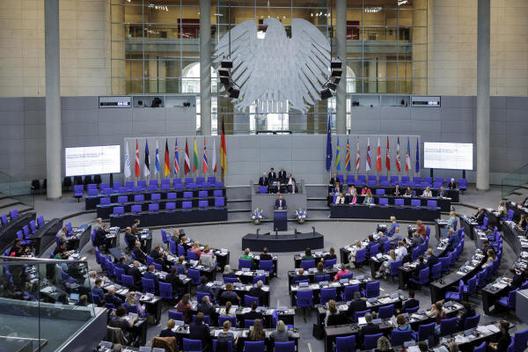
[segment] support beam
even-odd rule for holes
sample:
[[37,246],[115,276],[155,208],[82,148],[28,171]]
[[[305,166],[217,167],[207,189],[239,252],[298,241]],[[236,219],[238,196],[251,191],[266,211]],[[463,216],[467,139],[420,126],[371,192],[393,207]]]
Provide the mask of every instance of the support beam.
[[479,190],[489,190],[490,160],[490,0],[478,0],[477,39],[477,107],[476,130],[476,156],[477,160],[476,167],[477,171],[476,180],[476,188]]
[[62,168],[62,142],[61,119],[60,86],[60,48],[59,25],[59,0],[45,0],[45,73],[46,95],[45,99],[46,107],[46,139],[47,199],[59,199],[62,195],[62,184],[61,180]]
[[336,103],[336,132],[339,134],[346,134],[346,78],[346,69],[347,65],[346,58],[347,47],[346,32],[346,24],[347,2],[346,0],[336,0],[336,45],[336,55],[342,60],[343,68],[341,80],[337,88]]
[[211,135],[211,70],[211,0],[200,0],[200,100],[201,130],[203,136]]

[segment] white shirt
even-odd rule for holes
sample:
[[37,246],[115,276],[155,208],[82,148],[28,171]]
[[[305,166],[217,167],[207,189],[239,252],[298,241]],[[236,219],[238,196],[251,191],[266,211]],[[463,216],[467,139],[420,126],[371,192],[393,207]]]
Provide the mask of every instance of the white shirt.
[[430,189],[429,191],[426,189],[425,188],[422,194],[422,197],[426,197],[428,198],[432,197],[432,192]]
[[400,246],[395,249],[395,253],[398,259],[399,260],[403,259],[408,254],[407,249],[405,246]]

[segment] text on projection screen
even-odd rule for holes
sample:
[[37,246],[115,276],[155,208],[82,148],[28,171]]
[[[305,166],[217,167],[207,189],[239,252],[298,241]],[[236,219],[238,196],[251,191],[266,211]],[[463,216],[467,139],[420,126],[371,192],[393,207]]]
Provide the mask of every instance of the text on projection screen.
[[473,170],[473,143],[448,143],[426,142],[424,144],[424,168],[442,169]]
[[102,146],[67,148],[65,148],[65,166],[66,176],[77,176],[116,173],[121,173],[120,160],[120,145],[112,145],[108,146]]

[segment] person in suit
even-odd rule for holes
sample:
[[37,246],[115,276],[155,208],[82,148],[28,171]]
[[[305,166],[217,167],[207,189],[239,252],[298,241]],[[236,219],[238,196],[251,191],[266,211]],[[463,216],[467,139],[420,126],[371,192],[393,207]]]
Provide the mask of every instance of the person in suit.
[[263,317],[262,313],[258,312],[257,309],[257,305],[258,304],[254,303],[251,305],[251,309],[248,313],[244,314],[244,320],[250,320],[263,319]]
[[104,296],[104,291],[101,286],[102,286],[102,280],[99,278],[98,277],[95,281],[95,285],[92,289],[92,294],[95,295],[99,296],[101,298],[105,297]]
[[177,272],[179,274],[184,274],[188,271],[187,270],[185,263],[185,257],[183,256],[179,256],[177,261],[173,266],[174,270],[175,268]]
[[121,306],[123,302],[120,298],[116,296],[116,291],[115,287],[109,287],[106,294],[105,294],[103,298],[105,303],[109,304],[113,304],[115,307],[119,307]]
[[337,257],[335,251],[335,250],[332,246],[329,250],[329,252],[324,255],[323,259],[325,260],[336,259]]
[[211,302],[209,296],[204,296],[201,301],[197,306],[197,311],[203,314],[203,315],[211,317],[215,315],[215,308]]
[[209,348],[210,336],[210,330],[208,325],[204,323],[204,314],[200,312],[196,316],[194,322],[190,324],[189,329],[189,338],[191,339],[202,340],[202,346],[206,352]]
[[436,264],[440,261],[439,260],[438,257],[433,254],[433,252],[432,248],[428,248],[426,255],[427,262],[430,268],[431,268]]
[[395,216],[391,216],[390,219],[391,223],[388,229],[387,230],[387,236],[390,237],[392,237],[396,232],[397,227],[399,229],[400,226]]
[[176,269],[177,268],[172,267],[170,270],[169,274],[166,276],[165,281],[166,282],[170,284],[171,284],[173,291],[174,292],[176,296],[181,296],[183,293],[184,287],[183,283],[179,277],[179,275]]
[[347,314],[350,319],[353,319],[354,317],[355,312],[360,311],[366,310],[367,308],[366,300],[362,298],[360,293],[361,292],[358,291],[354,292],[354,296],[353,300],[349,303],[349,308],[348,306]]
[[457,183],[456,183],[454,178],[451,178],[450,181],[447,186],[449,190],[450,189],[456,189],[457,187]]
[[155,266],[151,264],[147,267],[147,271],[143,274],[143,276],[145,279],[149,279],[153,280],[156,288],[160,287],[159,286],[159,282],[158,278],[155,274]]
[[211,296],[209,297],[214,297],[213,290],[212,291],[211,287],[207,286],[208,280],[204,275],[200,280],[200,284],[196,287],[196,292],[202,292],[207,293]]
[[141,242],[138,240],[136,240],[134,250],[133,248],[132,253],[133,257],[141,263],[145,265],[147,262],[147,255],[143,251],[141,247]]
[[132,267],[129,268],[128,273],[130,275],[133,277],[134,285],[137,289],[141,287],[141,280],[142,276],[141,272],[139,268],[141,264],[139,261],[135,260],[132,264]]
[[161,330],[159,337],[177,337],[177,335],[173,330],[175,326],[175,322],[172,318],[167,321],[167,325],[166,329]]
[[373,317],[371,313],[367,313],[366,315],[365,313],[365,319],[367,324],[362,326],[359,333],[360,339],[362,343],[365,335],[369,335],[376,334],[380,333],[381,331],[378,325],[379,324],[375,324],[372,322],[373,318]]
[[283,169],[281,169],[278,174],[278,178],[281,183],[286,183],[287,178],[287,174],[285,170]]
[[405,312],[406,309],[411,309],[419,306],[420,303],[419,300],[415,299],[415,291],[413,290],[409,290],[409,296],[407,300],[403,302],[401,312]]
[[109,241],[107,241],[106,236],[108,232],[104,224],[103,223],[102,218],[97,218],[96,220],[94,242],[95,246],[100,247],[104,247],[106,250],[109,246]]
[[297,193],[296,179],[290,174],[289,175],[285,182],[286,182],[288,190],[288,192],[293,193]]
[[424,256],[420,256],[418,259],[418,264],[417,262],[416,269],[413,271],[413,275],[415,279],[417,279],[419,275],[420,271],[428,267],[428,263],[425,262]]
[[125,274],[128,273],[129,267],[126,263],[126,256],[121,256],[114,265],[119,268],[123,270]]
[[260,260],[272,260],[273,258],[271,254],[269,253],[268,252],[268,248],[264,246],[263,251],[260,255]]
[[275,181],[277,180],[277,174],[274,169],[275,168],[270,168],[270,171],[268,173],[268,184],[270,184]]
[[275,209],[287,209],[286,201],[283,197],[281,193],[280,194],[279,192],[278,197],[275,202]]
[[259,305],[260,303],[261,305],[264,300],[265,293],[262,287],[263,287],[263,282],[260,280],[259,279],[254,287],[251,288],[248,293],[250,296],[257,297],[259,301]]
[[267,186],[268,184],[268,179],[265,173],[262,173],[264,174],[260,177],[258,182],[259,186]]
[[129,250],[132,251],[135,247],[136,240],[138,240],[138,237],[132,233],[132,231],[131,227],[126,227],[125,230],[125,236],[124,234],[125,243],[126,243]]
[[108,324],[108,326],[121,329],[123,333],[127,338],[127,339],[131,339],[133,325],[135,321],[126,319],[127,312],[124,307],[120,306],[115,310],[115,315],[111,315]]

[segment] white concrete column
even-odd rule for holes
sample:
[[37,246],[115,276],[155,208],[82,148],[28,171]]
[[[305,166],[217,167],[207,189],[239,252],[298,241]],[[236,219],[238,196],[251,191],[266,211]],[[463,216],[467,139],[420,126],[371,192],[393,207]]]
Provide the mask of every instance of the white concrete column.
[[211,0],[200,0],[200,101],[201,129],[202,135],[211,135],[211,77],[210,73],[211,69]]
[[477,39],[477,107],[476,130],[476,156],[477,160],[476,167],[477,171],[476,180],[476,186],[478,190],[489,190],[489,177],[490,169],[489,165],[490,157],[490,0],[478,0]]
[[61,113],[60,90],[60,48],[59,25],[59,0],[45,0],[45,73],[46,95],[45,99],[46,107],[46,150],[47,182],[47,195],[48,199],[59,199],[62,195],[62,184],[61,180],[62,168],[62,148]]
[[336,54],[342,61],[342,73],[341,80],[337,88],[336,101],[336,132],[339,134],[346,134],[346,69],[347,65],[346,56],[347,47],[346,30],[347,32],[346,24],[347,4],[347,0],[337,0],[335,12],[336,14]]

